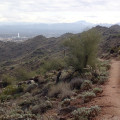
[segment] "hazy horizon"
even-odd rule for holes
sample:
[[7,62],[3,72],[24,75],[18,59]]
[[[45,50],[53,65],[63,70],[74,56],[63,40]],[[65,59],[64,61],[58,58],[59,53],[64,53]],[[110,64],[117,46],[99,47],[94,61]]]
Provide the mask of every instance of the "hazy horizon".
[[12,24],[10,25],[21,24],[46,24],[50,25],[55,24],[66,24],[77,23],[82,22],[91,24],[96,25],[107,24],[111,25],[120,24],[120,22],[112,23],[101,22],[99,23],[94,23],[83,20],[78,20],[80,21],[68,22],[56,22],[52,23],[42,22],[0,22],[0,25],[8,25]]

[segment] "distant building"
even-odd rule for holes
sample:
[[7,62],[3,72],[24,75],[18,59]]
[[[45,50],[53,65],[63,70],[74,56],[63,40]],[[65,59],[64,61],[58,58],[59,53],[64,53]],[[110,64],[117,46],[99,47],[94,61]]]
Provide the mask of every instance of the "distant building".
[[18,34],[18,38],[20,38],[19,32]]

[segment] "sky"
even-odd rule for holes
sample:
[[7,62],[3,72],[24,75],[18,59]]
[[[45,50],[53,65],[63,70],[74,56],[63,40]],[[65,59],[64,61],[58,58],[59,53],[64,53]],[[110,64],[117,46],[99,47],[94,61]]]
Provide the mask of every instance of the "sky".
[[69,23],[79,21],[86,21],[92,23],[109,23],[111,24],[120,23],[120,0],[0,0],[0,22],[23,22],[42,23]]

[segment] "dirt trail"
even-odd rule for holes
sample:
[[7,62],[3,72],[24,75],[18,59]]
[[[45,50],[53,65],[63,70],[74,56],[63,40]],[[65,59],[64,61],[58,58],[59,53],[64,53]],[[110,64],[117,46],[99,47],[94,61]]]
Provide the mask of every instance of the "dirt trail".
[[96,120],[120,120],[120,61],[112,60],[111,63],[110,77],[108,82],[106,84],[103,89],[104,89],[103,97],[102,97],[98,100],[95,102],[98,103],[101,107],[102,105],[103,109],[100,116],[97,117]]

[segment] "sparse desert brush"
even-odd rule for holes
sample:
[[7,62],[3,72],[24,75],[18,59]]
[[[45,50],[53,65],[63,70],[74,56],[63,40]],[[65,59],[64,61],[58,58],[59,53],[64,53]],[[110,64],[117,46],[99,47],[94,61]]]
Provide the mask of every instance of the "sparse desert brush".
[[99,87],[95,88],[94,87],[93,91],[96,95],[102,93],[103,92],[102,88],[97,88]]
[[2,78],[2,82],[3,86],[1,87],[5,87],[11,84],[14,84],[15,80],[16,80],[15,77],[11,76],[8,74],[3,74],[1,80]]
[[70,85],[71,89],[80,89],[83,82],[83,79],[79,78],[75,78],[71,80]]
[[23,81],[28,80],[34,76],[35,76],[35,73],[31,71],[28,72],[25,68],[18,68],[18,70],[17,68],[15,72],[14,70],[14,76],[16,77],[16,81]]
[[108,72],[108,71],[111,67],[109,62],[107,62],[103,63],[100,67],[101,68],[99,68],[101,73]]
[[92,75],[91,71],[87,72],[84,73],[85,79],[89,79],[89,81],[92,77]]
[[13,98],[12,97],[11,95],[7,95],[1,94],[0,97],[0,101],[3,102],[8,101]]
[[104,61],[99,61],[97,65],[97,67],[99,70],[99,72],[100,74],[105,72],[109,70],[111,68],[110,63],[111,62],[106,60]]
[[88,90],[92,88],[92,82],[89,80],[84,80],[84,81],[81,86],[81,89],[84,90]]
[[91,92],[85,92],[82,94],[82,98],[84,102],[85,103],[90,101],[94,98],[96,97],[95,92],[94,94],[91,90]]
[[106,68],[108,69],[106,70],[110,70],[111,66],[110,64],[107,64]]
[[101,71],[100,74],[100,76],[108,77],[109,73],[108,71]]
[[61,98],[69,98],[71,96],[72,92],[70,88],[70,84],[61,82],[62,83],[60,83],[56,85],[52,86],[48,94],[50,97],[58,97],[59,96]]
[[7,87],[3,89],[2,94],[5,95],[11,95],[18,94],[22,92],[23,92],[23,88],[21,87],[19,87],[15,85],[9,85],[11,86],[7,86]]
[[45,74],[45,73],[50,71],[53,70],[57,70],[65,67],[63,66],[66,66],[64,60],[65,59],[57,58],[50,58],[44,61],[43,62],[43,63],[37,71],[37,73],[41,74]]
[[32,110],[31,110],[33,114],[43,113],[47,111],[47,110],[52,108],[52,103],[49,101],[45,101],[45,102],[40,103],[42,104],[38,104],[32,107]]
[[33,105],[33,101],[29,98],[30,99],[27,99],[23,101],[20,102],[19,105],[21,108],[25,109],[30,107],[30,105]]
[[13,98],[14,98],[18,97],[16,96],[23,92],[23,88],[21,87],[19,87],[15,85],[10,85],[8,86],[3,89],[1,95],[0,93],[0,98],[1,102],[3,102],[9,100]]
[[24,111],[21,115],[21,113],[15,113],[14,111],[14,113],[3,115],[0,116],[0,119],[3,120],[37,120],[37,118],[35,114],[28,113],[24,113]]
[[96,105],[97,106],[92,106],[89,108],[84,107],[80,108],[78,108],[78,109],[73,111],[72,114],[74,116],[75,120],[90,120],[94,117],[97,116],[100,111],[100,107]]
[[69,98],[65,99],[64,99],[61,104],[62,107],[68,107],[66,106],[70,105],[70,103],[71,99],[67,99]]
[[108,79],[108,77],[104,76],[99,76],[98,84],[101,85],[105,83]]

